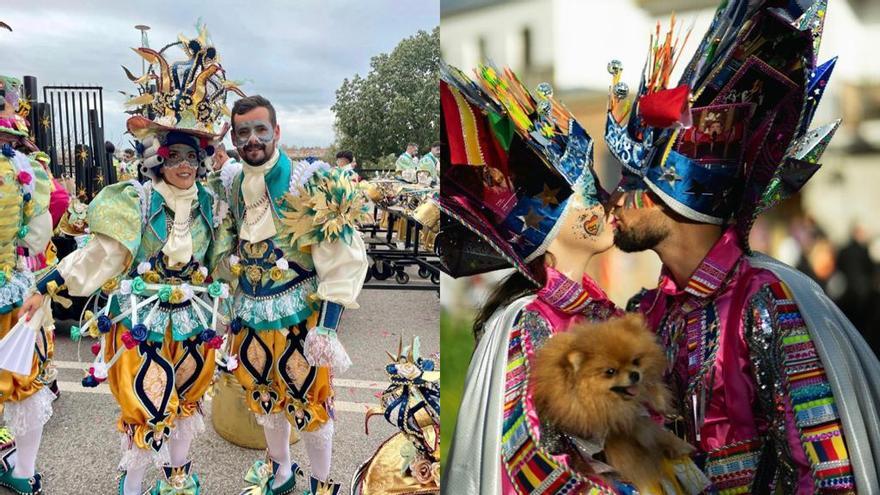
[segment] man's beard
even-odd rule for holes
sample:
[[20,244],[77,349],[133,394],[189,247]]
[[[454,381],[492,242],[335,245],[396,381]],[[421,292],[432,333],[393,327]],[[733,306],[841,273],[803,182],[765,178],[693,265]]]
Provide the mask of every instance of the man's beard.
[[619,228],[615,231],[614,240],[614,244],[621,250],[628,253],[639,252],[655,248],[656,246],[668,236],[668,229],[657,226],[649,226],[643,229],[633,228],[623,229]]
[[[254,166],[260,166],[264,164],[271,158],[272,154],[268,152],[267,145],[263,144],[258,144],[254,145],[248,144],[243,148],[239,150],[241,158],[249,165]],[[263,158],[254,163],[247,158],[249,151],[256,149],[261,149],[263,152]]]

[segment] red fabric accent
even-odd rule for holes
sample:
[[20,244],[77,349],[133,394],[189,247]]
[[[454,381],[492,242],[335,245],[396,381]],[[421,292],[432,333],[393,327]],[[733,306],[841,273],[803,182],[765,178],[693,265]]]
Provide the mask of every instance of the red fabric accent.
[[441,81],[440,86],[440,92],[442,116],[445,122],[450,158],[450,162],[454,164],[462,164],[467,163],[467,158],[461,124],[461,119],[458,106],[451,90],[446,83]]
[[688,97],[690,89],[685,83],[675,88],[660,91],[646,95],[640,98],[638,103],[639,113],[645,124],[652,127],[661,128],[666,128],[680,122],[682,116],[688,109]]

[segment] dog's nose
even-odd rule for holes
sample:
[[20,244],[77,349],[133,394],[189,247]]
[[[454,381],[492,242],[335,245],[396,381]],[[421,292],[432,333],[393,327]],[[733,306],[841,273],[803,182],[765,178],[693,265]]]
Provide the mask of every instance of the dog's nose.
[[640,373],[637,371],[633,371],[629,373],[629,375],[630,379],[633,384],[638,383],[640,380]]

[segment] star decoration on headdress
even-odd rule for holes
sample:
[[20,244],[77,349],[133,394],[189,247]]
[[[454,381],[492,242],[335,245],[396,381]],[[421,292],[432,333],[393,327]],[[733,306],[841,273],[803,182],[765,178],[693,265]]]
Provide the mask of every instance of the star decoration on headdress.
[[40,121],[40,125],[41,125],[43,129],[49,129],[51,126],[51,121],[49,117],[50,116],[43,116],[43,117]]
[[665,181],[674,189],[677,182],[681,182],[683,179],[677,172],[675,165],[671,165],[673,166],[664,169],[659,179]]
[[88,152],[85,148],[81,148],[79,152],[77,154],[78,158],[83,161],[87,160],[89,156]]
[[542,202],[543,206],[558,205],[559,203],[557,196],[561,188],[552,189],[546,184],[543,185],[543,190],[536,198]]
[[81,197],[86,197],[86,191],[84,187],[80,187],[77,191],[77,195]]
[[530,207],[529,211],[526,215],[518,217],[523,223],[523,232],[529,228],[533,229],[538,230],[540,223],[545,217],[536,212],[533,208]]
[[103,174],[98,174],[96,178],[97,184],[102,187],[103,187],[104,183],[104,178]]

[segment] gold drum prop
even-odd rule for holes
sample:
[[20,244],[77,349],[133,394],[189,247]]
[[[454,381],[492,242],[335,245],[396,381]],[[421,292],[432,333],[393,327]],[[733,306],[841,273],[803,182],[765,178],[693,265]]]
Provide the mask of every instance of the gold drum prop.
[[[221,373],[220,377],[215,384],[215,394],[212,401],[212,423],[216,432],[224,439],[236,445],[246,448],[262,450],[267,448],[262,426],[257,423],[255,416],[246,406],[244,390],[236,378],[228,373]],[[295,428],[291,429],[290,443],[293,444],[299,441],[299,435]]]

